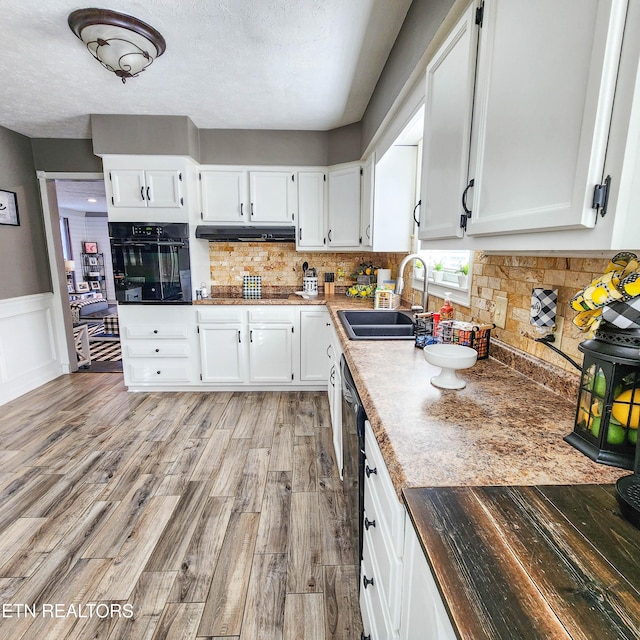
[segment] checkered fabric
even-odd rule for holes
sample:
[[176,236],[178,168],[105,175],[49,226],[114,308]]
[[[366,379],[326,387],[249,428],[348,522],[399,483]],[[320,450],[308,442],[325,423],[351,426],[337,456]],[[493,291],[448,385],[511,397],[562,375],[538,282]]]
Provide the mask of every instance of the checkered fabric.
[[244,299],[261,299],[261,276],[243,276],[243,295]]
[[603,320],[621,329],[640,329],[640,295],[628,301],[619,301],[606,306],[603,309],[602,316]]
[[110,335],[119,335],[119,320],[117,314],[112,314],[103,318],[104,329],[104,333]]
[[556,321],[557,295],[557,290],[548,290],[540,288],[534,288],[532,292],[530,321],[532,325],[543,327],[551,327],[555,325]]

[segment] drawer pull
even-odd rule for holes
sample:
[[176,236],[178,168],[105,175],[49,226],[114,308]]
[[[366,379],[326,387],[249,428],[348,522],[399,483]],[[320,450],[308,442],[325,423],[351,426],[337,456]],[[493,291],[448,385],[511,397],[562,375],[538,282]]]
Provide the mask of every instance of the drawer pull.
[[153,331],[154,334],[158,334],[158,330],[156,329],[154,330]]
[[365,516],[364,525],[366,530],[367,530],[371,527],[376,527],[376,521],[374,520],[369,521]]
[[365,468],[365,472],[368,479],[371,475],[372,474],[376,474],[377,476],[377,468],[370,469],[368,465],[366,465]]
[[159,353],[159,348],[156,348],[155,351],[157,353]]
[[363,631],[362,633],[361,631],[361,640],[372,640],[372,638],[371,634],[369,634],[365,636]]
[[161,373],[161,371],[159,370],[156,371],[157,375],[160,375]]
[[374,580],[373,578],[369,579],[365,576],[367,575],[363,575],[363,585],[365,589],[369,586],[369,585],[374,586]]

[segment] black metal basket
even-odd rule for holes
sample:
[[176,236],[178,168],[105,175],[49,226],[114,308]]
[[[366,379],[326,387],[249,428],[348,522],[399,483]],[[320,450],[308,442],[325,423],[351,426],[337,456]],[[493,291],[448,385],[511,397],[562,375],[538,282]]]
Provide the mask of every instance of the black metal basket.
[[432,317],[416,318],[414,326],[416,348],[422,348],[433,341],[471,347],[478,351],[478,359],[488,359],[489,353],[491,327],[477,325],[473,323],[448,320],[442,321],[438,323],[434,333],[434,323]]

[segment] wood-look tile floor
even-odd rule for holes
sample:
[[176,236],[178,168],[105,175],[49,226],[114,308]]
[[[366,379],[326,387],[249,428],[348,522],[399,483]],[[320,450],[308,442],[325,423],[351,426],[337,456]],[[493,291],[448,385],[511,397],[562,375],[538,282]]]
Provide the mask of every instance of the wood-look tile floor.
[[5,640],[173,640],[234,638],[238,640],[360,639],[361,623],[357,600],[357,572],[345,526],[344,505],[333,450],[326,393],[126,393],[120,375],[79,373],[62,377],[0,408],[0,639]]

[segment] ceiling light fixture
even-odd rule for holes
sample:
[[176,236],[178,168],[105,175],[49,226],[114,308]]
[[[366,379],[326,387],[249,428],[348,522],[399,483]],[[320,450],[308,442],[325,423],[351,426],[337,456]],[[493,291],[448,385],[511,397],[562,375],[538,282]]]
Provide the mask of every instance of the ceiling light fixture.
[[151,26],[132,16],[104,9],[88,8],[74,11],[68,17],[69,26],[76,36],[85,44],[92,55],[107,69],[115,73],[125,83],[127,78],[136,77],[166,50],[166,43],[162,35]]
[[87,201],[90,203],[97,203],[97,199],[95,198],[89,197],[91,198],[87,198]]

